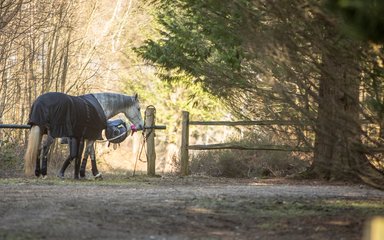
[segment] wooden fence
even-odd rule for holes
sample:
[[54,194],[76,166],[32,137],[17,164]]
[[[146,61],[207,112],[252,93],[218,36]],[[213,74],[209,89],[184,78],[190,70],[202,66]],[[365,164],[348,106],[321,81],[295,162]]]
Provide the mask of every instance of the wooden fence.
[[312,151],[312,148],[306,147],[295,147],[284,145],[264,145],[244,146],[239,144],[223,143],[219,144],[197,145],[189,145],[189,126],[192,125],[229,126],[253,126],[260,125],[258,126],[276,125],[285,126],[304,125],[309,125],[304,123],[290,121],[272,120],[248,121],[190,121],[189,116],[189,112],[183,110],[182,115],[182,127],[181,146],[180,153],[181,175],[188,175],[189,169],[189,150],[208,150],[227,149],[250,150],[259,150],[282,151],[293,151],[308,152]]

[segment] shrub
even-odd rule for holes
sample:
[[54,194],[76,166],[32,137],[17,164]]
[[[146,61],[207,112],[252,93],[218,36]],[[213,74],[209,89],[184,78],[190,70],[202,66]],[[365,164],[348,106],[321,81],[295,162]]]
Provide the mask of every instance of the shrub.
[[[239,150],[209,150],[196,152],[191,158],[191,164],[190,169],[193,174],[203,174],[211,176],[224,177],[229,177],[233,178],[238,177],[242,178],[247,177],[283,177],[300,172],[306,169],[310,163],[306,160],[310,157],[306,154],[301,154],[283,151],[273,151]],[[266,140],[259,137],[255,137],[253,133],[246,136],[244,140],[240,141],[231,141],[234,143],[248,145],[265,144]]]
[[5,176],[21,174],[23,170],[23,156],[24,152],[22,147],[17,143],[14,143],[3,141],[0,144],[0,176]]

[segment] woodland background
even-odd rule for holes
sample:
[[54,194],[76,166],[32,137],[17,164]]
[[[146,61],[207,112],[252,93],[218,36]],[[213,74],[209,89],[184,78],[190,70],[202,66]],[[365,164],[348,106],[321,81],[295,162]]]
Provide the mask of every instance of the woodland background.
[[[383,16],[384,4],[379,1],[358,1],[274,0],[270,1],[242,0],[227,1],[211,0],[160,0],[156,1],[122,0],[85,1],[81,0],[0,0],[0,123],[26,124],[31,104],[36,97],[47,91],[59,91],[75,95],[93,92],[116,91],[131,94],[138,91],[143,106],[155,105],[157,112],[157,123],[166,125],[168,130],[157,133],[159,172],[177,172],[177,155],[179,139],[181,109],[189,111],[193,119],[204,120],[242,119],[259,120],[289,120],[302,123],[294,127],[270,127],[227,129],[191,129],[191,142],[239,141],[245,144],[262,143],[311,147],[314,154],[227,151],[209,152],[195,155],[191,163],[191,171],[220,176],[248,177],[278,176],[301,172],[301,176],[331,180],[364,181],[379,187],[383,185],[384,92],[383,73]],[[0,156],[2,168],[22,169],[22,157],[27,131],[0,130],[1,151]],[[106,170],[128,169],[135,160],[141,139],[138,135],[124,143],[117,152],[103,145],[98,148],[99,161],[104,162]],[[67,151],[57,143],[51,153],[60,163]],[[131,156],[128,162],[126,152]]]

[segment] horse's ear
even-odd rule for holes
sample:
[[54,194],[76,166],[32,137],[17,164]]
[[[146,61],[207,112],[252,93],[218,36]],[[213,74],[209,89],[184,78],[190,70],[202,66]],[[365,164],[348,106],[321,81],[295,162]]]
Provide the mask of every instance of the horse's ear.
[[138,99],[138,95],[139,94],[135,93],[134,97],[137,102]]

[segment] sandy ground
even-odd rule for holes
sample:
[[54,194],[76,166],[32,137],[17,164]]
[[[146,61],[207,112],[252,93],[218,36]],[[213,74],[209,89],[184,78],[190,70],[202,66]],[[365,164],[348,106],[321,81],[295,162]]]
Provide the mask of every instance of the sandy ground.
[[219,239],[362,239],[364,224],[373,216],[384,215],[384,192],[361,185],[348,186],[340,184],[335,185],[313,182],[299,182],[283,180],[243,180],[210,178],[197,176],[184,178],[176,177],[149,178],[145,177],[111,177],[105,176],[103,181],[84,180],[80,181],[51,179],[40,180],[16,178],[0,179],[0,239]]

